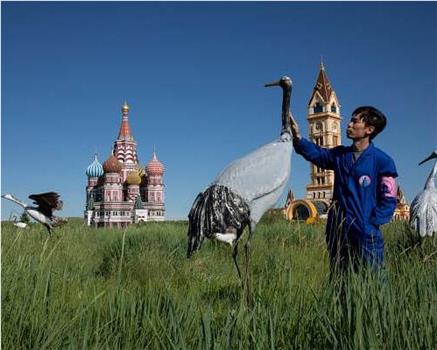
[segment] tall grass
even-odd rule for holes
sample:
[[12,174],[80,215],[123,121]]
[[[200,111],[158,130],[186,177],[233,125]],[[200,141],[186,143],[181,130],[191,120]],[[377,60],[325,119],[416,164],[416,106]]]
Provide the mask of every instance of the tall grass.
[[206,240],[201,250],[190,260],[186,259],[186,222],[149,223],[130,227],[124,231],[87,228],[81,220],[72,220],[48,239],[44,227],[32,224],[30,230],[20,230],[8,223],[2,223],[2,348],[7,349],[89,349],[246,349],[250,347],[258,349],[326,349],[330,348],[353,349],[431,349],[437,346],[437,244],[435,239],[418,243],[402,222],[385,226],[387,283],[370,273],[353,274],[346,278],[329,282],[329,269],[322,225],[307,225],[272,219],[262,221],[255,232],[252,247],[253,290],[255,301],[253,310],[247,310],[228,246]]

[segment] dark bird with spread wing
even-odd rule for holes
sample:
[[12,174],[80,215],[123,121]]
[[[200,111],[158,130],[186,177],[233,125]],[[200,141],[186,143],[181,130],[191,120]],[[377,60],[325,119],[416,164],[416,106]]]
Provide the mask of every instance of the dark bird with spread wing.
[[33,200],[35,206],[31,206],[24,203],[11,194],[2,195],[2,197],[9,200],[14,202],[23,208],[28,215],[32,218],[38,222],[43,224],[47,229],[50,236],[54,227],[59,225],[65,223],[65,220],[60,218],[53,215],[53,210],[62,210],[63,202],[60,198],[59,194],[55,192],[45,192],[47,193],[33,194],[28,197]]

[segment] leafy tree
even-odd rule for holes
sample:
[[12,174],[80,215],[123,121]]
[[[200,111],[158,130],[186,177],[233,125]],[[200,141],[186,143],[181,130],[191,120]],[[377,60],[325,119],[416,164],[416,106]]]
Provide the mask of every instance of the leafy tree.
[[27,223],[27,224],[30,223],[30,219],[27,213],[25,212],[24,211],[20,217],[20,222]]

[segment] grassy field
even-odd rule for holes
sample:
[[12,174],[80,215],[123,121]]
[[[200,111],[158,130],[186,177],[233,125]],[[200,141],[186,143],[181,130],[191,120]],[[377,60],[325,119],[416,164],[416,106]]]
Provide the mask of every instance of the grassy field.
[[[329,282],[329,271],[322,224],[306,225],[278,220],[264,219],[254,234],[252,268],[255,305],[252,310],[247,310],[231,257],[231,248],[208,240],[192,260],[186,260],[186,222],[148,223],[122,231],[87,228],[81,220],[73,219],[48,240],[44,227],[34,224],[29,230],[20,230],[3,221],[1,234],[2,250],[2,325],[1,340],[3,349],[245,349],[332,349],[436,349],[437,340],[437,239],[415,244],[403,222],[385,225],[387,283],[381,283],[369,274],[354,274],[346,280],[342,289],[339,281]],[[243,250],[240,255],[240,267],[244,257]]]

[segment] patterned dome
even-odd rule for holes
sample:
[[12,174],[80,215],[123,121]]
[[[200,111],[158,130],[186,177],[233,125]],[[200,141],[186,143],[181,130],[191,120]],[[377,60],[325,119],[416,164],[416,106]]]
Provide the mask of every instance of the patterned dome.
[[95,155],[94,161],[90,164],[86,170],[86,175],[89,177],[99,177],[103,175],[104,173],[103,167],[102,166],[98,160],[97,157],[97,155]]
[[130,185],[139,185],[141,182],[141,178],[139,174],[138,170],[132,170],[128,175],[126,179],[127,184]]
[[122,165],[113,154],[104,162],[103,167],[103,169],[105,173],[120,173],[122,168]]
[[165,169],[164,168],[163,164],[157,159],[156,154],[154,151],[152,160],[146,165],[146,168],[145,168],[148,175],[155,175],[155,176],[159,175],[163,175]]

